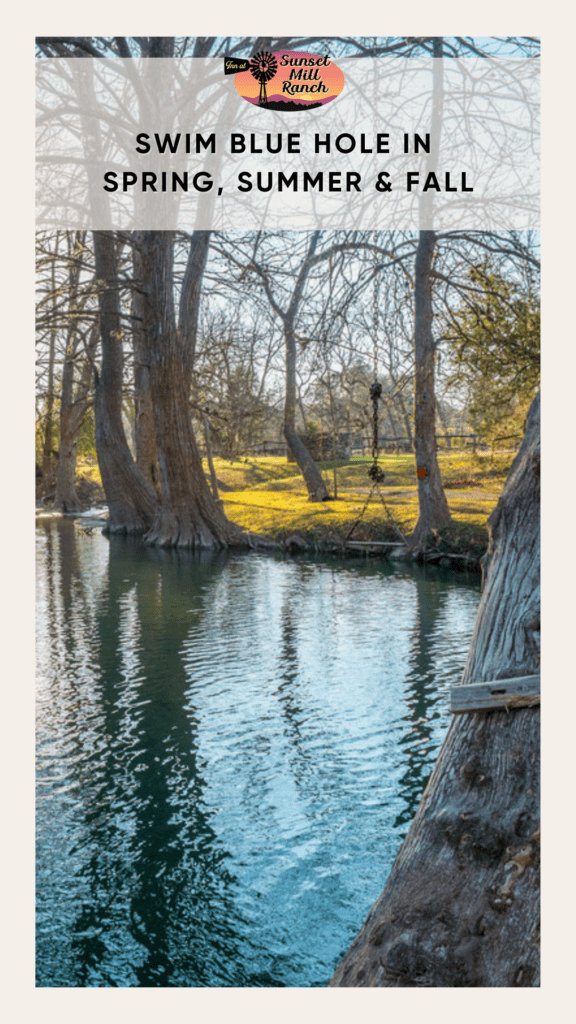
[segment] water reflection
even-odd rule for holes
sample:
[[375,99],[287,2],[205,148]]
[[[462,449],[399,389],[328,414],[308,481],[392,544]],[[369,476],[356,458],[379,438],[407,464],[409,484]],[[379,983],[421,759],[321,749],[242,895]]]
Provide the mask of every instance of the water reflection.
[[404,771],[399,781],[401,793],[404,799],[402,809],[394,821],[394,827],[408,826],[412,819],[429,774],[430,753],[434,746],[434,721],[440,717],[444,694],[438,684],[438,670],[435,640],[445,625],[443,614],[446,598],[446,589],[439,580],[416,578],[415,582],[415,620],[411,630],[409,666],[404,687],[405,699],[405,712],[398,725],[402,732],[399,743],[403,751]]
[[69,521],[59,520],[38,528],[38,984],[46,986],[324,985],[381,888],[424,785],[447,726],[447,689],[461,672],[478,603],[477,582],[359,563],[289,561],[256,555],[200,556],[145,548],[139,541],[83,535]]

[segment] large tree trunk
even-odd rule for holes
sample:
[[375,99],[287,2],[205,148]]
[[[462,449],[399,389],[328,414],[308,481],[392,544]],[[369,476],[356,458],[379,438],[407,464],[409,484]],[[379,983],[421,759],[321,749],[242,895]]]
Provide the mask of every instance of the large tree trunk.
[[173,240],[171,231],[143,232],[146,249],[145,268],[150,322],[149,339],[150,384],[154,409],[161,478],[162,502],[146,539],[147,543],[195,548],[209,548],[225,546],[239,538],[241,530],[229,522],[207,485],[191,421],[190,408],[191,373],[194,354],[202,279],[209,246],[209,232],[195,231],[191,238],[189,259],[182,287],[179,324],[176,328],[173,288]]
[[122,338],[114,235],[110,232],[93,231],[96,274],[99,284],[100,331],[102,347],[101,371],[96,377],[95,400],[95,440],[102,481],[109,509],[108,529],[112,532],[137,533],[149,530],[158,506],[158,501],[150,485],[133,460],[128,445],[122,420],[122,373],[123,363]]
[[[55,355],[55,344],[57,329],[54,324],[50,330],[48,373],[46,396],[46,407],[42,461],[42,489],[46,495],[51,489],[54,477],[54,462],[55,458],[53,430],[54,420],[54,377]],[[56,290],[55,269],[56,261],[54,257],[51,267],[51,300],[55,316],[58,297]],[[56,238],[56,249],[58,245],[58,232]]]
[[443,488],[436,450],[435,348],[432,330],[432,310],[431,277],[435,237],[434,231],[421,231],[417,250],[415,266],[415,402],[414,410],[415,426],[415,452],[418,484],[419,518],[411,540],[413,544],[420,543],[430,532],[450,523],[451,517]]
[[135,452],[137,465],[160,498],[160,475],[153,405],[150,385],[149,362],[149,345],[145,334],[149,326],[143,267],[142,243],[141,232],[136,232],[132,240],[132,254],[135,285],[132,300],[132,309],[134,320],[134,380]]
[[[415,259],[415,333],[414,428],[419,507],[419,518],[411,540],[413,544],[420,544],[430,532],[450,523],[451,517],[444,491],[436,451],[435,347],[432,326],[432,269],[436,236],[433,230],[421,230]],[[443,115],[443,39],[437,36],[433,41],[433,71],[431,131],[431,149],[428,160],[428,170],[435,170],[438,165]],[[420,212],[422,228],[432,227],[434,193],[430,191],[421,198]]]
[[[539,986],[539,864],[540,857],[539,750],[540,708],[471,712],[454,718],[422,800],[383,892],[330,983],[334,987],[532,987]],[[523,444],[510,472],[502,497],[489,521],[490,543],[483,565],[484,588],[462,684],[537,673],[540,661],[539,594],[540,544],[539,540],[540,404],[538,396],[529,412]]]

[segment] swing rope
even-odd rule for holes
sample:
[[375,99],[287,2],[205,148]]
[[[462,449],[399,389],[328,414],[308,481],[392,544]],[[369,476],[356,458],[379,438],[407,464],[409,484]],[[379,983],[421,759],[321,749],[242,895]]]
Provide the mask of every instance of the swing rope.
[[364,515],[369,505],[375,490],[377,491],[386,514],[387,519],[406,545],[406,539],[396,524],[391,513],[386,504],[380,486],[384,481],[385,475],[379,464],[379,423],[378,402],[382,395],[382,386],[378,379],[378,349],[377,344],[379,321],[379,285],[377,267],[376,230],[373,239],[373,256],[374,260],[373,281],[373,349],[374,381],[370,387],[370,397],[373,408],[372,421],[373,425],[372,436],[372,463],[368,470],[368,476],[373,482],[365,503],[357,519],[353,524],[345,538],[345,543],[348,542]]
[[349,541],[358,525],[362,519],[370,503],[373,493],[377,491],[390,524],[406,546],[408,542],[397,525],[386,503],[380,486],[385,479],[385,475],[378,463],[379,450],[378,403],[382,393],[382,385],[376,380],[370,387],[370,394],[373,406],[373,416],[372,463],[368,471],[368,476],[373,482],[369,493],[359,515],[345,537],[345,544]]

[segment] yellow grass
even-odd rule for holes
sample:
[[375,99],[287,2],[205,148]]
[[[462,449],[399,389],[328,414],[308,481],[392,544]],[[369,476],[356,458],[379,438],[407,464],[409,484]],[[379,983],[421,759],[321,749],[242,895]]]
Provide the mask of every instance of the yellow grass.
[[[286,457],[254,457],[235,460],[215,459],[215,469],[219,482],[226,488],[234,490],[251,489],[302,489],[303,481],[296,464],[287,462]],[[446,483],[464,480],[476,480],[485,478],[489,475],[505,476],[512,460],[512,455],[498,455],[493,459],[488,455],[475,455],[470,451],[441,452],[438,457],[443,478]],[[410,454],[382,456],[379,461],[386,474],[386,485],[392,484],[410,486],[415,482],[414,456]],[[364,487],[366,483],[366,473],[371,461],[370,456],[355,457],[337,465],[337,471],[339,487],[348,488],[356,486]],[[319,463],[320,468],[327,483],[332,486],[332,462]],[[207,473],[207,462],[203,463]]]
[[[333,533],[341,536],[346,533],[364,509],[371,484],[367,474],[371,458],[353,459],[338,467],[338,500],[320,503],[309,503],[303,479],[295,465],[287,463],[285,458],[267,458],[234,461],[216,460],[215,466],[226,514],[231,520],[251,531],[275,536],[297,531],[323,538]],[[456,524],[474,531],[482,530],[501,493],[512,456],[503,456],[497,461],[467,452],[440,452],[439,459],[449,506]],[[414,528],[418,518],[417,486],[414,480],[414,457],[408,455],[384,456],[379,461],[387,477],[379,495],[376,490],[354,534],[375,539],[393,534],[392,521],[407,536]],[[333,490],[332,463],[322,463],[321,469],[329,491]],[[454,482],[460,482],[459,487],[449,487]]]
[[[228,518],[248,530],[273,536],[296,530],[321,536],[333,532],[340,534],[347,531],[365,507],[367,495],[343,494],[335,501],[310,504],[304,491],[281,491],[243,490],[223,493],[224,509]],[[418,517],[417,486],[399,489],[383,487],[382,491],[385,507],[377,493],[373,495],[357,529],[375,540],[380,534],[389,536],[392,521],[406,535],[415,528]],[[456,522],[475,527],[484,527],[490,513],[497,503],[502,488],[492,487],[488,490],[472,489],[465,491],[446,491],[449,507]]]
[[[309,503],[304,482],[296,465],[281,457],[243,458],[235,461],[215,459],[215,467],[226,514],[232,521],[251,531],[272,536],[284,536],[295,531],[313,535],[320,539],[345,535],[361,513],[366,508],[353,536],[374,539],[389,537],[395,533],[391,521],[407,536],[414,528],[418,517],[417,488],[414,477],[414,459],[411,454],[382,456],[380,462],[386,476],[381,492],[385,506],[376,490],[369,505],[364,507],[372,484],[366,473],[371,461],[368,457],[351,459],[337,467],[338,483],[338,500],[319,503]],[[467,452],[440,452],[439,459],[449,505],[455,524],[481,532],[501,493],[512,456],[504,455],[494,460]],[[100,484],[100,474],[95,460],[79,460],[78,475]],[[322,463],[320,467],[330,494],[333,490],[332,463]],[[455,481],[466,483],[457,487],[449,487]]]
[[[342,533],[359,516],[364,503],[357,499],[340,498],[335,501],[309,503],[305,493],[253,491],[245,490],[224,494],[224,509],[227,517],[250,531],[272,535],[299,530],[306,533],[327,534],[331,531]],[[383,505],[371,503],[363,519],[363,523],[377,525],[385,517]]]
[[102,486],[100,471],[96,459],[90,458],[78,458],[76,472],[78,477],[83,478]]

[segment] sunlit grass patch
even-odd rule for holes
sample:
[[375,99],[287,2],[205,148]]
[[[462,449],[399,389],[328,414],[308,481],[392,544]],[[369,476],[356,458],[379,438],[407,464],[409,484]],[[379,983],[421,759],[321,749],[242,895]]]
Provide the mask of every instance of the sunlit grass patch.
[[[259,456],[250,458],[244,457],[235,460],[215,459],[215,471],[223,490],[230,489],[237,491],[245,489],[292,491],[304,490],[304,481],[296,464],[287,462],[284,456]],[[465,451],[439,451],[438,456],[443,479],[450,489],[450,484],[462,486],[479,481],[496,479],[503,481],[513,459],[512,452],[493,456]],[[387,454],[380,456],[379,462],[386,475],[386,485],[410,487],[415,484],[415,462],[413,453]],[[370,484],[367,475],[372,459],[368,455],[358,456],[336,463],[337,490],[364,489]],[[318,462],[318,467],[331,494],[334,486],[333,461]],[[207,464],[204,460],[204,470],[208,472]]]
[[[238,490],[260,486],[273,486],[276,482],[300,476],[300,472],[297,465],[288,463],[285,457],[262,456],[253,458],[243,457],[233,460],[214,458],[214,466],[217,478],[224,487]],[[206,458],[203,462],[204,471],[208,474],[208,464]]]
[[498,488],[491,487],[491,489],[477,488],[460,491],[447,490],[447,499],[451,513],[454,518],[464,522],[468,522],[478,525],[485,525],[489,516],[497,503],[503,488],[503,484]]
[[312,535],[318,539],[327,538],[331,536],[344,537],[356,521],[361,518],[354,532],[356,539],[385,539],[394,533],[394,524],[406,534],[414,528],[417,518],[417,506],[416,495],[396,495],[391,501],[385,498],[386,508],[377,496],[366,506],[366,497],[341,495],[337,500],[321,502],[308,502],[307,493],[252,490],[224,494],[224,511],[229,518],[250,531],[275,536],[282,536],[297,531]]
[[[376,490],[367,506],[368,488],[365,494],[341,493],[336,501],[309,502],[303,484],[299,490],[286,491],[255,489],[223,493],[225,514],[233,521],[253,532],[279,537],[298,531],[321,540],[331,536],[344,538],[357,520],[361,517],[354,531],[354,538],[371,540],[396,538],[395,526],[407,537],[413,530],[418,520],[418,500],[417,487],[389,488],[383,487],[380,493]],[[485,527],[487,519],[498,500],[502,487],[492,485],[488,491],[477,487],[462,491],[447,491],[448,502],[455,523],[476,529]]]
[[[226,514],[233,521],[253,532],[279,537],[298,531],[320,541],[345,537],[353,526],[355,540],[398,539],[397,528],[407,537],[413,530],[418,520],[418,498],[413,455],[406,453],[399,455],[384,455],[378,460],[386,475],[384,487],[374,492],[367,506],[366,502],[372,486],[367,473],[372,461],[370,456],[358,457],[337,464],[338,500],[319,503],[309,502],[305,484],[297,466],[280,457],[265,457],[233,463],[217,460],[216,467],[217,477],[229,486],[236,480],[235,489],[222,492]],[[445,483],[458,485],[446,491],[448,503],[457,528],[485,529],[486,522],[500,495],[504,481],[504,464],[501,459],[497,466],[486,456],[475,455],[470,452],[441,452],[439,458]],[[333,463],[326,462],[318,464],[329,491],[333,493]]]
[[[360,515],[360,520],[354,530],[354,539],[377,540],[398,539],[396,527],[407,537],[413,530],[418,520],[418,495],[414,472],[414,457],[410,454],[382,456],[379,461],[386,475],[384,487],[374,492],[368,507],[366,503],[372,484],[367,472],[372,460],[369,456],[357,457],[337,466],[338,500],[323,502],[309,502],[304,481],[296,465],[281,457],[262,457],[232,461],[215,459],[216,474],[222,486],[221,495],[227,517],[250,531],[274,537],[284,537],[297,530],[319,541],[345,537]],[[478,457],[469,453],[439,453],[449,507],[456,525],[484,530],[488,519],[502,492],[505,476],[504,456],[496,465],[488,456]],[[78,459],[78,477],[91,485],[102,485],[97,462],[92,459]],[[333,491],[332,463],[321,463],[320,468],[329,491]],[[458,485],[450,488],[452,480]]]
[[76,467],[76,474],[77,478],[84,479],[96,484],[101,487],[102,485],[101,476],[97,460],[93,458],[84,458],[78,457]]
[[[313,535],[319,539],[331,535],[344,536],[363,510],[365,502],[358,498],[341,497],[334,501],[318,502],[308,502],[306,493],[252,490],[226,493],[223,497],[225,514],[232,520],[250,531],[275,536],[281,536],[297,531]],[[371,502],[362,517],[362,533],[367,533],[373,539],[380,535],[385,535],[390,528],[390,522],[381,503]]]

